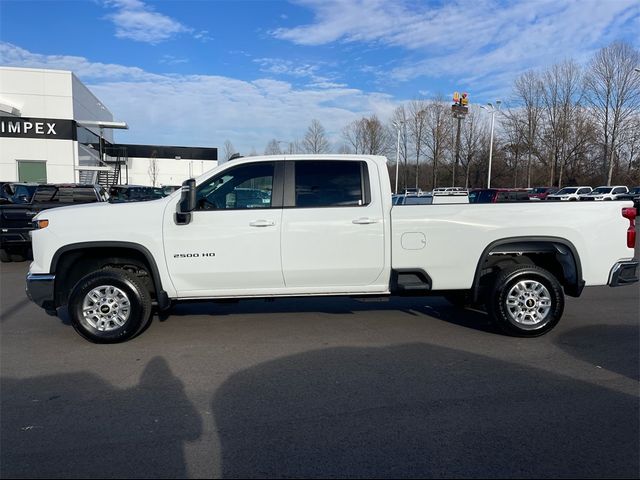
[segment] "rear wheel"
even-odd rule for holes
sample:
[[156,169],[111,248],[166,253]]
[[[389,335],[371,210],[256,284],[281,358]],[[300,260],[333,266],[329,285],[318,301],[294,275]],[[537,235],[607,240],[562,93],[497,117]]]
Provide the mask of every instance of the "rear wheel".
[[502,330],[509,335],[524,337],[533,337],[543,335],[555,327],[561,318],[564,307],[564,295],[560,284],[553,274],[542,268],[531,265],[521,265],[508,268],[500,272],[496,278],[493,288],[487,300],[487,309],[490,315]]
[[95,343],[116,343],[123,342],[132,338],[140,332],[149,322],[152,308],[150,295],[148,291],[139,279],[129,272],[118,269],[105,269],[90,274],[82,278],[73,289],[69,299],[69,312],[74,329],[85,338]]

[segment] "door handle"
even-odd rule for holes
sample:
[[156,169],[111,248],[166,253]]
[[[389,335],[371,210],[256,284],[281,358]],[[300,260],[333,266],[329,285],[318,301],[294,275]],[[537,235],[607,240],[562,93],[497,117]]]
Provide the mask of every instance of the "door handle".
[[253,227],[262,227],[275,226],[275,222],[274,221],[262,220],[256,220],[249,223],[249,225]]
[[361,218],[355,219],[351,222],[354,224],[369,224],[378,223],[379,220],[378,219],[374,219],[363,217]]

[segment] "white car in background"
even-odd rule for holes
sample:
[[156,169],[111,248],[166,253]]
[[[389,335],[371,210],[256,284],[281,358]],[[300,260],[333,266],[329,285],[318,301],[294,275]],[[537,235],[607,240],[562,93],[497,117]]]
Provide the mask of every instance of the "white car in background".
[[629,190],[627,186],[601,186],[598,187],[588,194],[579,196],[581,201],[587,200],[586,201],[594,200],[596,201],[611,200],[617,200],[620,195],[628,194]]
[[592,190],[592,188],[588,186],[582,186],[578,187],[565,187],[560,190],[554,194],[547,196],[546,201],[576,201],[580,200],[580,196],[589,194]]

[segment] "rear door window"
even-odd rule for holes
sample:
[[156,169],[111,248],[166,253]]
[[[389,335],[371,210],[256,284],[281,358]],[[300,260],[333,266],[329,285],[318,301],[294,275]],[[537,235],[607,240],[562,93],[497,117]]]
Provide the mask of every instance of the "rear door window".
[[367,204],[365,181],[363,170],[367,168],[365,162],[353,161],[297,161],[295,165],[295,207],[302,208],[360,206]]

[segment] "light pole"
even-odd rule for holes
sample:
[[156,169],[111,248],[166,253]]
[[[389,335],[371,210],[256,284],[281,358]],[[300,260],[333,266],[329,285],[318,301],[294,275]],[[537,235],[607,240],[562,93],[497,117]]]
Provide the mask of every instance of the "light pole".
[[[491,109],[491,119],[490,142],[490,147],[488,169],[488,173],[487,188],[490,188],[491,180],[492,155],[493,145],[494,129],[495,117],[495,113],[500,107],[501,101],[497,99],[495,107],[491,102],[487,104]],[[481,106],[482,109],[489,110],[485,106]]]
[[397,130],[397,153],[396,157],[395,180],[395,186],[394,193],[397,194],[398,192],[398,182],[399,172],[400,150],[400,140],[401,128],[405,123],[405,121],[393,121],[393,125]]

